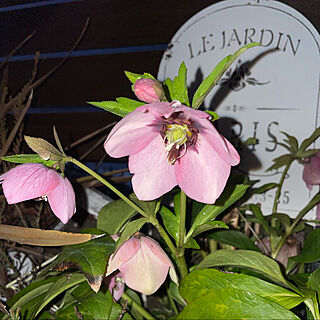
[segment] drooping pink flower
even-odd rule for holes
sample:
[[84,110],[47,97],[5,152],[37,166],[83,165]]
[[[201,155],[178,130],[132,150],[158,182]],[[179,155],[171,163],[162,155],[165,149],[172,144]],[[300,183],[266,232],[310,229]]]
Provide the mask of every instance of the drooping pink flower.
[[33,163],[28,163],[17,166],[0,176],[0,184],[2,184],[4,194],[9,204],[18,203],[27,200],[40,198],[45,199],[47,198],[54,214],[65,224],[75,212],[75,196],[74,191],[70,182],[67,178],[63,178],[58,172],[41,164]]
[[150,296],[156,291],[166,279],[168,271],[172,280],[177,283],[177,276],[172,263],[164,251],[163,251],[158,243],[149,237],[139,235],[141,236],[133,236],[122,245],[115,254],[110,257],[107,269],[107,276],[117,270],[119,270],[122,274],[125,284],[132,289]]
[[134,92],[138,99],[147,103],[159,102],[165,98],[165,96],[161,83],[153,79],[147,78],[141,78],[136,81],[134,85]]
[[117,272],[112,276],[110,276],[108,287],[115,301],[118,301],[121,297],[124,291],[124,287],[125,283],[124,280],[123,275],[121,272]]
[[177,185],[191,198],[204,203],[213,203],[219,197],[225,186],[230,173],[231,166],[237,165],[240,160],[238,153],[228,140],[221,136],[210,122],[208,114],[185,106],[178,102],[167,103],[159,102],[141,106],[134,111],[130,113],[117,123],[107,138],[104,145],[106,151],[109,155],[117,158],[129,155],[129,171],[134,174],[132,181],[134,191],[140,200],[152,200],[157,198],[169,191]]

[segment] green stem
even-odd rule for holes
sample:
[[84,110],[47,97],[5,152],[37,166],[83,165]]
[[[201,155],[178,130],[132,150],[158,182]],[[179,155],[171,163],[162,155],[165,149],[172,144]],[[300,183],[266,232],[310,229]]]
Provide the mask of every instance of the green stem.
[[170,293],[170,291],[167,287],[167,295],[169,299],[171,305],[174,311],[175,315],[178,315],[179,312],[173,299]]
[[79,161],[71,157],[66,157],[65,161],[71,162],[78,166],[78,167],[82,169],[106,186],[123,200],[129,205],[143,216],[148,217],[143,210],[127,197],[116,188],[110,183],[88,167]]
[[310,210],[316,205],[320,202],[320,191],[319,191],[299,213],[296,217],[291,225],[287,229],[285,233],[277,245],[276,250],[272,253],[272,257],[275,259],[279,253],[283,245],[287,239],[292,233],[294,229],[297,225]]
[[126,300],[128,303],[130,305],[146,319],[149,320],[156,320],[151,314],[140,305],[137,303],[129,296],[125,293],[123,293],[122,296],[122,298]]
[[[278,186],[274,201],[273,206],[272,214],[273,212],[273,214],[277,213],[278,201],[280,197],[281,193],[281,190],[287,173],[294,159],[291,159],[287,164],[283,172],[279,183]],[[274,218],[272,222],[275,223],[275,222]],[[273,225],[272,225],[273,227],[275,226]]]

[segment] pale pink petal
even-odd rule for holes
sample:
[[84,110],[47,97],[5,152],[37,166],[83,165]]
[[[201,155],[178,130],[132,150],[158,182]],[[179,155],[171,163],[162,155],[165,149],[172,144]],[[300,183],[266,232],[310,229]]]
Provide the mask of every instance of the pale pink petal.
[[240,161],[240,156],[231,143],[218,132],[209,120],[205,119],[201,120],[195,120],[193,121],[195,125],[199,131],[199,135],[202,135],[216,151],[221,158],[232,166],[237,165]]
[[38,198],[46,195],[50,191],[56,187],[60,183],[59,175],[56,171],[49,168],[41,164],[31,163],[19,165],[12,169],[0,177],[0,181],[2,180],[3,191],[6,198],[9,204],[21,202],[27,200]]
[[212,204],[219,197],[225,186],[230,173],[230,166],[226,161],[222,160],[215,150],[200,134],[198,138],[196,146],[192,146],[188,148],[186,154],[177,161],[175,165],[177,181],[182,190],[191,198],[200,202]]
[[135,110],[138,110],[142,112],[149,112],[151,113],[159,119],[159,118],[163,117],[167,118],[171,116],[172,114],[173,113],[177,111],[176,109],[171,107],[171,103],[163,102],[154,102],[156,103],[147,104],[139,107]]
[[157,291],[158,289],[165,280],[167,276],[169,268],[169,265],[161,262],[143,243],[143,240],[141,243],[141,249],[127,262],[119,267],[119,269],[123,274],[126,285],[132,289],[147,295],[150,295]]
[[75,194],[72,186],[70,182],[67,178],[63,178],[59,174],[60,181],[59,185],[51,191],[47,193],[47,197],[51,208],[54,213],[63,223],[67,223],[70,218],[72,217],[76,210],[75,199]]
[[308,188],[311,189],[313,185],[319,185],[320,183],[320,155],[319,151],[316,155],[310,158],[305,160],[305,162],[303,172],[303,179],[305,182]]
[[125,263],[133,257],[137,252],[140,248],[140,242],[138,238],[134,237],[132,237],[123,244],[110,258],[108,264],[106,275],[107,276],[109,275],[116,270],[119,269],[120,266]]
[[116,124],[108,136],[104,144],[104,147],[107,153],[111,156],[117,158],[137,153],[142,149],[149,144],[149,143],[160,131],[162,127],[162,124],[157,122],[157,118],[151,113],[146,111],[147,112],[140,111],[138,107],[137,109],[126,116]]
[[175,176],[174,166],[167,161],[167,154],[162,137],[159,135],[151,141],[145,148],[138,153],[129,157],[129,171],[134,174],[132,181],[133,189],[138,198],[138,199],[147,201],[156,199],[171,190],[177,184]]
[[183,112],[186,114],[188,119],[190,118],[193,119],[205,119],[203,118],[209,119],[210,117],[210,115],[208,113],[198,110],[193,109],[193,108],[182,105],[182,106],[175,109],[176,112],[182,111]]
[[121,297],[124,291],[124,282],[123,275],[121,272],[117,272],[116,274],[111,277],[108,287],[115,301],[118,301]]

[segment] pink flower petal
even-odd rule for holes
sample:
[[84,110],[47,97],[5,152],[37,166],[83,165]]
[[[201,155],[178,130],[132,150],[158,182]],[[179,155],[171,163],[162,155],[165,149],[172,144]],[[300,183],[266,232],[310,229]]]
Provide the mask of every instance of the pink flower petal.
[[225,186],[230,173],[230,165],[222,159],[207,141],[199,133],[196,147],[192,146],[188,148],[186,153],[183,157],[179,159],[175,165],[177,181],[182,190],[191,198],[200,202],[212,204],[219,197]]
[[59,185],[54,189],[47,194],[48,200],[51,208],[54,213],[63,223],[67,223],[70,218],[72,217],[76,210],[75,199],[75,194],[72,186],[70,182],[67,178],[63,178],[59,174],[60,181]]
[[319,151],[316,155],[310,158],[305,160],[305,162],[303,172],[303,179],[309,189],[312,189],[313,185],[319,185],[320,183],[320,153]]
[[140,242],[138,238],[134,237],[132,237],[123,244],[110,258],[108,264],[106,275],[107,276],[119,268],[119,266],[131,259],[137,252],[140,248]]
[[121,297],[124,291],[124,283],[123,274],[120,272],[118,272],[110,278],[108,287],[115,301],[118,301]]
[[202,135],[209,143],[212,146],[210,147],[215,149],[217,153],[221,158],[232,166],[237,165],[240,161],[240,157],[238,153],[230,142],[225,138],[221,135],[219,133],[211,123],[208,119],[204,119],[202,120],[195,120],[194,123],[199,131],[199,135]]
[[158,289],[165,280],[167,276],[169,268],[169,265],[161,262],[161,260],[156,257],[141,240],[141,249],[127,262],[121,265],[118,269],[123,273],[126,285],[132,289],[145,294],[150,295],[157,291]]
[[117,158],[137,153],[142,149],[147,146],[154,137],[159,134],[162,124],[157,123],[156,118],[151,112],[141,112],[138,107],[136,110],[130,113],[116,124],[108,136],[104,144],[104,148],[109,155]]
[[171,114],[177,111],[176,109],[171,107],[171,103],[161,102],[154,102],[156,103],[147,104],[139,107],[135,110],[138,110],[142,112],[148,112],[154,115],[158,119],[160,119],[162,117],[163,117],[167,118],[171,116]]
[[133,189],[138,198],[145,201],[154,200],[172,189],[177,184],[175,176],[174,166],[168,163],[167,158],[167,154],[162,137],[158,132],[158,136],[153,139],[145,148],[138,153],[129,157],[129,169],[131,173],[134,173],[132,180]]
[[31,163],[19,165],[12,169],[0,177],[0,181],[2,180],[3,191],[6,198],[9,204],[21,202],[27,200],[38,198],[46,195],[50,191],[56,187],[60,183],[59,175],[56,171],[49,168],[41,164]]

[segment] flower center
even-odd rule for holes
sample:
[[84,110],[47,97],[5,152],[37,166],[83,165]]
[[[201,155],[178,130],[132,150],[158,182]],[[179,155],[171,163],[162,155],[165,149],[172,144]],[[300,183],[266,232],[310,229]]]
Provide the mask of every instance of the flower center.
[[165,119],[165,123],[161,134],[164,140],[165,148],[168,153],[167,158],[169,163],[173,165],[177,159],[181,158],[186,152],[188,146],[195,144],[197,137],[198,130],[193,126],[189,120],[173,118],[169,119]]

